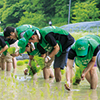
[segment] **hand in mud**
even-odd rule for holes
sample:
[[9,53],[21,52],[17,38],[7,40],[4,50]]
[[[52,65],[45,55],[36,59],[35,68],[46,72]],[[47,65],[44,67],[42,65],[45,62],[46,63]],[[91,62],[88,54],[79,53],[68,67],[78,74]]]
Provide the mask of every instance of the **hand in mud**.
[[27,67],[24,71],[24,75],[27,75],[28,69]]
[[81,77],[82,80],[84,80],[85,76],[85,74],[82,74]]
[[65,88],[69,91],[70,91],[70,82],[67,82],[67,84],[64,84]]

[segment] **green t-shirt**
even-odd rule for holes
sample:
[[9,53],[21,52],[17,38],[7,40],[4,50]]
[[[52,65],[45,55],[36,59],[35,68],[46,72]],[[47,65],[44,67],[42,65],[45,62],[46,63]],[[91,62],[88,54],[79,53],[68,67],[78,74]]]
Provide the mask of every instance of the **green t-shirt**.
[[[51,52],[53,52],[51,51],[55,48],[51,46],[50,43],[49,44],[47,40],[46,42],[45,36],[49,33],[51,32],[61,34],[68,35],[69,33],[61,28],[54,26],[48,26],[50,27],[46,27],[39,30],[40,34],[41,32],[42,38],[42,42],[40,44],[46,51]],[[62,51],[62,46],[59,40],[56,40],[56,41],[58,44],[60,48],[59,52],[55,55],[58,57],[61,55]]]
[[[48,26],[50,27],[46,27],[39,30],[39,32],[43,35],[41,36],[44,36],[49,33],[51,32],[61,34],[68,35],[69,33],[63,29],[55,26]],[[44,34],[42,34],[42,33],[43,33]]]
[[21,33],[29,29],[33,31],[38,30],[40,29],[32,25],[24,24],[26,25],[22,25],[18,27],[16,27],[17,33],[17,38],[20,39],[21,38],[20,35]]
[[[77,57],[75,57],[75,61],[76,65],[80,67],[81,66],[82,67],[83,65],[84,68],[87,67],[88,63],[89,63],[93,56],[94,51],[99,44],[97,41],[91,38],[88,38],[88,36],[86,36],[82,38],[86,40],[87,38],[88,42],[88,47],[89,45],[88,50],[88,52],[86,56],[82,58],[82,57],[75,56]],[[71,48],[75,51],[75,44],[73,44]]]
[[35,49],[36,50],[34,50],[28,54],[31,55],[33,56],[36,55],[40,56],[41,55],[38,49],[37,48],[37,43],[34,43]]
[[100,44],[100,37],[97,35],[86,35],[85,37],[87,38],[91,38],[95,40]]

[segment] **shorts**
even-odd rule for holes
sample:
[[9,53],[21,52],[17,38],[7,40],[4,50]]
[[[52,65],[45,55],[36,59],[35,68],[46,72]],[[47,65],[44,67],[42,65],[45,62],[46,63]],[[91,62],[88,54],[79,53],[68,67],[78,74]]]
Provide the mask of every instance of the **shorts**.
[[62,54],[58,57],[55,56],[54,63],[54,68],[57,68],[64,69],[64,68],[67,64],[68,53],[71,48],[71,46],[69,47],[64,51],[63,50]]
[[[43,68],[47,67],[45,68],[50,68],[51,65],[54,60],[54,57],[52,57],[51,60],[49,60],[46,64],[45,62],[45,67]],[[48,51],[47,54],[48,55],[49,55]]]
[[0,58],[0,62],[4,63],[7,62],[8,63],[12,63],[12,56],[8,53],[7,53],[6,57],[3,53]]

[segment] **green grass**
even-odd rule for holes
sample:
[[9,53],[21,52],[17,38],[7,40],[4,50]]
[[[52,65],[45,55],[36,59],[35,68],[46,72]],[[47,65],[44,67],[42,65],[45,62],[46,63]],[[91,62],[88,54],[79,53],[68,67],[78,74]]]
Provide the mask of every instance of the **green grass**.
[[[73,32],[75,33],[70,33],[75,39],[76,40],[86,35],[93,34],[97,35],[98,34],[96,33],[83,32]],[[99,37],[100,35],[100,33],[98,33]]]

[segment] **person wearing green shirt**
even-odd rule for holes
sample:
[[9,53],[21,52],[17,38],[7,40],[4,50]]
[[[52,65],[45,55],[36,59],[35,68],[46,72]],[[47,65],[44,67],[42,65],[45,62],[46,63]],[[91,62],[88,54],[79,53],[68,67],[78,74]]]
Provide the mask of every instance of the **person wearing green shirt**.
[[[19,39],[23,38],[23,36],[25,32],[25,31],[31,29],[29,30],[35,31],[37,29],[38,30],[40,29],[32,25],[26,24],[19,26],[15,28],[13,27],[6,27],[4,30],[4,37],[6,38],[15,39],[19,40]],[[34,48],[34,44],[32,44],[33,46]],[[14,56],[14,54],[11,55]],[[17,40],[16,43],[18,42]]]
[[[20,40],[19,38],[18,45],[20,48],[18,52],[16,54],[17,57],[19,54],[20,52],[20,54],[26,52],[28,53],[29,57],[29,65],[31,68],[31,61],[34,60],[34,55],[37,55],[43,57],[44,59],[46,54],[47,54],[45,50],[37,43],[34,43],[34,47],[35,47],[34,49],[32,45],[30,41],[29,43],[25,38],[21,38]],[[52,56],[52,59],[47,63],[45,65],[43,69],[43,71],[44,79],[53,78],[54,76],[51,68],[50,67],[54,59]],[[27,74],[27,70],[29,69],[25,69],[24,72],[25,76]]]
[[51,52],[50,53],[45,59],[46,64],[52,57],[55,57],[54,62],[54,69],[56,82],[60,82],[61,80],[61,69],[65,69],[63,68],[67,65],[66,61],[67,63],[67,57],[69,50],[71,46],[74,42],[75,41],[74,39],[68,32],[61,28],[54,26],[48,26],[50,27],[45,27],[39,30],[37,30],[34,32],[30,31],[32,30],[29,31],[29,30],[24,33],[26,34],[22,35],[28,40],[30,41],[28,42],[34,42],[32,43],[38,42],[47,52]]
[[39,28],[35,27],[35,26],[27,24],[26,24],[19,26],[15,28],[13,27],[6,27],[4,30],[4,37],[8,38],[6,37],[8,37],[12,39],[17,39],[18,40],[24,36],[22,35],[26,32],[25,31],[30,29],[31,30],[34,32],[35,30],[39,30]]
[[67,86],[65,83],[65,88],[68,89],[70,89],[71,83],[71,76],[72,68],[73,64],[72,64],[74,61],[74,57],[75,59],[75,63],[79,68],[83,69],[81,76],[81,80],[84,80],[85,77],[88,82],[89,82],[91,90],[92,89],[96,89],[98,81],[98,76],[96,71],[97,67],[95,66],[94,65],[96,61],[96,56],[98,52],[100,49],[100,37],[99,37],[95,35],[86,35],[86,36],[79,38],[72,46],[70,50],[68,55],[67,68],[66,72]]
[[[8,38],[6,38],[3,36],[3,32],[1,32],[0,35],[0,53],[1,57],[0,55],[1,68],[2,70],[6,70],[5,69],[8,71],[10,71],[12,66],[12,59],[14,63],[15,61],[15,59],[11,57],[9,53],[8,54],[7,50],[10,46],[11,44],[15,43],[16,40],[13,40],[12,38],[12,40]],[[13,67],[15,70],[15,66],[13,62],[14,67],[13,65]],[[7,69],[6,69],[6,65],[7,65]]]
[[[26,24],[19,26],[15,28],[13,27],[7,27],[5,28],[3,33],[5,38],[15,39],[19,40],[19,39],[23,38],[23,34],[24,34],[26,30],[31,29],[29,30],[35,31],[37,29],[38,30],[40,29],[32,25]],[[18,42],[17,40],[15,45],[17,45],[17,41]],[[32,44],[33,46],[35,45],[33,44]],[[14,56],[14,54],[11,55]],[[17,47],[16,49],[18,49]],[[14,59],[15,59],[15,58],[14,57]],[[15,64],[14,63],[14,65],[15,65]]]

